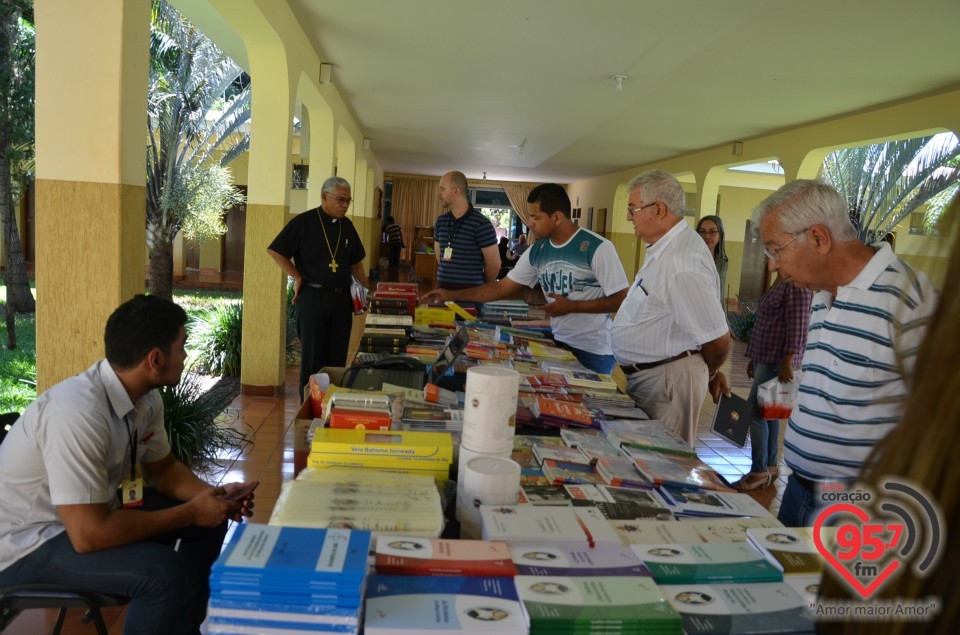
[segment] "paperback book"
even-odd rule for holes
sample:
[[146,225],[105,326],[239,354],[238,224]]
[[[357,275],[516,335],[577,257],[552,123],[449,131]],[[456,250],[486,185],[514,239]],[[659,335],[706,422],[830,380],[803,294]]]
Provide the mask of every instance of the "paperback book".
[[650,570],[658,584],[695,584],[765,582],[779,582],[783,580],[782,573],[768,562],[754,549],[744,542],[730,543],[672,543],[632,544],[631,548]]
[[376,541],[375,566],[377,573],[396,575],[423,575],[483,577],[512,576],[518,574],[505,542],[472,540],[427,539],[413,536],[383,536]]
[[815,624],[806,602],[788,584],[775,582],[754,584],[699,584],[666,585],[659,587],[673,608],[682,616],[684,632],[688,635],[740,635],[814,633]]

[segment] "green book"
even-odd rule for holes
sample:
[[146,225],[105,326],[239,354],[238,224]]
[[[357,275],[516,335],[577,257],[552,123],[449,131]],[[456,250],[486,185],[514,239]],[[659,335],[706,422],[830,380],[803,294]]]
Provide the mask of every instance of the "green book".
[[652,544],[635,544],[630,546],[649,569],[658,584],[694,584],[764,582],[779,582],[783,580],[782,572],[772,565],[752,547],[743,542],[716,542],[697,544],[668,543]]

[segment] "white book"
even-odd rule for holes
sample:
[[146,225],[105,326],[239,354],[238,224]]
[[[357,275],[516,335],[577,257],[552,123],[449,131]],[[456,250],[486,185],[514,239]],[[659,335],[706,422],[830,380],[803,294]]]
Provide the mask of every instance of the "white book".
[[520,505],[511,506],[503,505],[480,505],[480,511],[482,522],[482,537],[486,540],[502,540],[512,546],[536,544],[568,545],[573,547],[589,545],[589,538],[572,507]]

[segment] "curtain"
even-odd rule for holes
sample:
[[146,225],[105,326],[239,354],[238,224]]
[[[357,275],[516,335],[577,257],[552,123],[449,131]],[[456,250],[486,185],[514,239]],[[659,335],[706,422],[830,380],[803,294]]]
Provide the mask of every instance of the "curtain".
[[405,246],[401,257],[412,264],[413,260],[412,251],[416,226],[426,226],[433,227],[436,219],[441,214],[442,210],[437,194],[439,179],[423,177],[403,177],[397,176],[392,178],[393,183],[392,200],[392,215],[395,221],[402,226]]
[[[527,199],[530,193],[537,185],[515,184],[503,183],[502,187],[507,195],[512,207],[521,221],[525,226],[529,228],[529,213]],[[527,234],[527,245],[531,245],[536,241],[536,237],[530,232],[525,232]]]

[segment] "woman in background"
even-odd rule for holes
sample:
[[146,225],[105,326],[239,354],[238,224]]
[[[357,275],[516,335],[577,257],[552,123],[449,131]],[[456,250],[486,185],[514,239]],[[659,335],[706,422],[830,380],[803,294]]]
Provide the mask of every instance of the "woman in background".
[[725,234],[723,223],[720,217],[715,215],[709,215],[701,218],[696,225],[696,230],[708,247],[716,265],[720,280],[721,298],[726,311],[725,299],[726,301],[727,286],[726,282],[727,278],[728,260],[725,250],[725,244],[724,240]]
[[794,380],[794,370],[799,367],[806,343],[813,292],[782,281],[779,272],[772,285],[762,296],[756,312],[756,319],[746,351],[748,359],[747,374],[753,381],[748,398],[753,416],[750,426],[752,469],[732,486],[745,492],[765,487],[773,482],[779,474],[778,462],[780,419],[764,419],[760,416],[757,395],[759,386],[775,378],[784,384]]

